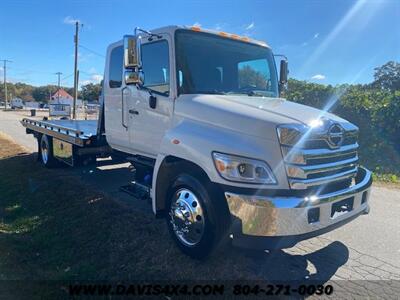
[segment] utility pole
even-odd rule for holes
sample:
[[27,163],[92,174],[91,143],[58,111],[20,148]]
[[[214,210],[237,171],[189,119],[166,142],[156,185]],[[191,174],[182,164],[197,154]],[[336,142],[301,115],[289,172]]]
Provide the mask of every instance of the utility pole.
[[75,48],[75,55],[74,74],[74,87],[73,106],[73,119],[76,119],[76,102],[78,94],[78,55],[79,29],[79,24],[78,20],[75,24],[75,34],[74,38]]
[[60,76],[64,73],[60,72],[58,72],[54,74],[58,75],[58,89],[57,94],[58,104],[60,103],[59,98],[60,100],[60,92],[59,94],[60,90]]
[[7,96],[7,85],[6,76],[7,62],[12,62],[12,61],[5,59],[3,60],[2,60],[4,65],[3,69],[4,75],[4,87],[5,103],[5,111],[7,108],[7,102],[8,104],[7,98],[8,94]]

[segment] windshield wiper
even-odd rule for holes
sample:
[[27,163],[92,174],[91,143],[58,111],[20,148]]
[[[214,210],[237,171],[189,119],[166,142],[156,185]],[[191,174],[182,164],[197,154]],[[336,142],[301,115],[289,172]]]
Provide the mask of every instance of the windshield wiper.
[[256,91],[247,91],[237,92],[234,91],[226,93],[228,95],[239,95],[256,96],[265,96],[264,94]]
[[195,93],[200,94],[209,94],[222,95],[226,95],[226,93],[221,91],[211,90],[213,91],[198,91]]
[[252,90],[248,92],[247,95],[250,96],[265,96],[265,94],[263,93],[261,93],[257,91]]

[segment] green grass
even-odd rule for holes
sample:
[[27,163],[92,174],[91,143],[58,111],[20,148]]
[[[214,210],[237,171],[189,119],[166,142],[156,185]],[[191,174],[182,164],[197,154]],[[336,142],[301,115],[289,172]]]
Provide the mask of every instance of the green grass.
[[372,173],[374,181],[382,182],[383,183],[387,183],[400,184],[400,178],[397,174],[387,173],[378,173],[374,172]]
[[212,257],[205,263],[190,259],[178,250],[169,236],[164,219],[155,219],[152,214],[137,210],[134,206],[121,203],[83,183],[78,176],[63,169],[48,170],[40,165],[32,154],[23,154],[23,149],[0,137],[0,279],[50,280],[109,280],[158,279],[162,280],[197,279],[226,279],[253,278],[258,276],[248,270],[248,265],[252,263],[247,256],[235,248],[222,249],[223,253]]

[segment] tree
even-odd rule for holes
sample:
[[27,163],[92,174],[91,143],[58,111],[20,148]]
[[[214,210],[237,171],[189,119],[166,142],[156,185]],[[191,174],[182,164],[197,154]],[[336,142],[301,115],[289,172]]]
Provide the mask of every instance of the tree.
[[15,96],[20,98],[26,101],[31,101],[35,99],[32,97],[32,93],[34,89],[34,87],[30,85],[23,83],[18,82],[14,84],[15,91]]
[[50,98],[50,96],[56,92],[58,88],[58,86],[54,85],[47,85],[45,86],[35,87],[33,90],[32,95],[35,100],[39,102],[48,102]]
[[[22,99],[26,101],[33,101],[32,92],[34,88],[34,87],[30,85],[21,82],[13,83],[8,82],[7,85],[8,100],[10,100],[10,94],[12,98],[17,97]],[[1,82],[0,87],[0,99],[5,99],[4,90],[4,86]]]
[[[74,88],[72,87],[62,87],[69,95],[73,96],[74,94]],[[78,98],[80,98],[80,94],[78,90]]]
[[101,90],[101,86],[102,85],[98,84],[89,83],[89,84],[82,86],[80,94],[81,94],[81,97],[83,100],[96,101],[98,100],[100,95]]
[[243,68],[239,69],[239,86],[242,87],[255,87],[260,89],[264,89],[266,88],[268,83],[264,75],[261,73],[255,70],[250,66],[245,65]]
[[334,88],[330,85],[325,85],[307,82],[294,79],[290,78],[288,82],[288,89],[285,93],[287,99],[296,102],[307,105],[313,106],[320,109],[324,109],[329,102],[335,94]]
[[400,91],[400,63],[394,61],[390,61],[385,64],[379,67],[375,68],[374,79],[373,85],[377,87],[385,90],[396,91]]

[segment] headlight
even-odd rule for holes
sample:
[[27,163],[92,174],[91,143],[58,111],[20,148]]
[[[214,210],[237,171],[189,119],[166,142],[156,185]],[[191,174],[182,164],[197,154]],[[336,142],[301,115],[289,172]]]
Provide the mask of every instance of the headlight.
[[246,158],[238,156],[231,155],[213,152],[213,157],[214,163],[217,170],[220,175],[227,180],[245,182],[249,183],[272,184],[276,184],[277,182],[270,168],[266,162],[258,160]]
[[293,146],[296,145],[307,131],[307,127],[303,125],[297,124],[284,124],[286,125],[281,125],[277,127],[277,131],[279,140],[281,145]]

